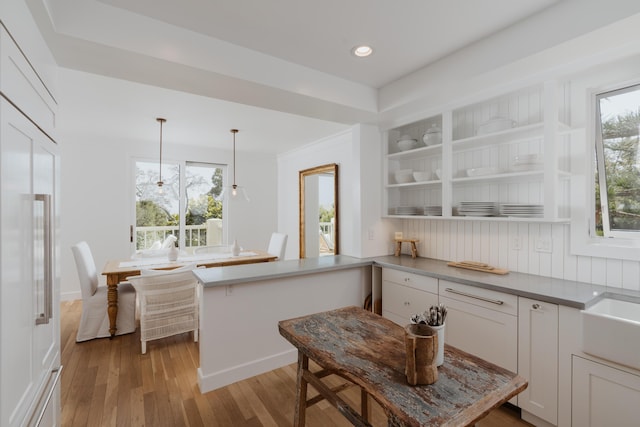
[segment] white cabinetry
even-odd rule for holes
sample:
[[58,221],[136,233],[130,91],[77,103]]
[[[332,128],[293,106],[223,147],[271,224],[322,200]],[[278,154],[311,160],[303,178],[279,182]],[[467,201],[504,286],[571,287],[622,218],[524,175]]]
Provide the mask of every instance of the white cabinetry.
[[59,424],[59,389],[56,385],[59,377],[59,307],[56,239],[58,171],[57,146],[41,129],[51,130],[53,123],[51,119],[55,103],[31,66],[5,30],[0,25],[0,182],[2,190],[0,201],[0,327],[0,426],[32,425],[41,415],[49,426]]
[[638,410],[640,406],[640,376],[574,355],[573,359],[572,404],[572,426],[577,427],[587,426],[598,427],[614,426],[619,427],[634,427],[639,425]]
[[517,372],[517,313],[517,296],[461,284],[444,280],[439,280],[439,301],[447,307],[448,312],[445,329],[445,342],[513,372]]
[[384,268],[382,272],[382,315],[403,327],[408,324],[412,315],[422,313],[432,305],[438,305],[438,280],[430,277],[418,275],[388,268]]
[[518,395],[518,405],[525,411],[554,425],[558,423],[558,305],[519,297],[518,322],[518,373],[528,381],[528,387]]
[[[385,201],[384,214],[393,217],[428,216],[425,206],[442,206],[442,217],[464,215],[458,209],[461,202],[495,202],[495,216],[502,216],[511,220],[534,221],[555,221],[568,219],[569,164],[568,101],[568,86],[554,81],[535,85],[446,111],[439,115],[387,131]],[[443,141],[441,145],[429,146],[420,143],[425,130],[433,124],[443,127]],[[415,181],[399,183],[395,181],[395,171],[405,169],[426,173],[428,178]],[[396,142],[404,134],[418,140],[419,146],[414,149],[400,152]],[[478,211],[461,217],[471,216],[475,219],[492,215],[486,212]],[[440,177],[433,175],[439,169]],[[504,208],[512,208],[502,214]]]

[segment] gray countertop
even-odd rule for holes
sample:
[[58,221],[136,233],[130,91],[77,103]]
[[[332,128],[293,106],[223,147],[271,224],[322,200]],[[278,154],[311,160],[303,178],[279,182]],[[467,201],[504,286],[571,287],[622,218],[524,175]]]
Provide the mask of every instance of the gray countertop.
[[640,298],[640,292],[579,282],[514,272],[504,275],[500,275],[452,267],[448,266],[446,261],[418,257],[414,259],[407,255],[399,256],[384,256],[361,259],[343,255],[325,257],[252,264],[195,270],[195,274],[204,287],[222,286],[332,271],[373,265],[398,269],[407,272],[461,283],[580,309],[588,307],[604,296],[614,295]]
[[250,264],[193,270],[195,274],[205,288],[209,287],[222,286],[303,275],[372,265],[372,259],[362,259],[341,255],[295,260],[287,260],[272,262]]

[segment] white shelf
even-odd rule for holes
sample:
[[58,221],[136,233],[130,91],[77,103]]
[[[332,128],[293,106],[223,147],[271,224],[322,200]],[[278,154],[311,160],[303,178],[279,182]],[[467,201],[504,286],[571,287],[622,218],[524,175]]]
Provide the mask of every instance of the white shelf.
[[430,181],[414,182],[399,184],[389,184],[385,187],[390,189],[393,188],[410,188],[426,186],[440,185],[443,182],[439,180],[434,180]]
[[437,144],[439,145],[426,146],[400,152],[390,154],[386,155],[389,160],[398,160],[436,155],[440,154],[442,150],[442,144]]
[[570,218],[550,218],[552,219],[541,217],[515,217],[493,216],[484,217],[476,216],[436,216],[414,215],[398,215],[388,214],[383,216],[384,218],[401,219],[421,219],[444,220],[480,221],[516,222],[550,223],[570,223]]
[[[571,159],[571,140],[580,134],[581,128],[572,128],[564,123],[570,118],[566,82],[548,81],[496,96],[487,100],[445,111],[436,116],[404,125],[388,131],[384,169],[389,181],[384,184],[384,199],[383,216],[387,218],[410,219],[442,219],[447,220],[563,223],[568,222],[568,206]],[[510,203],[544,204],[545,217],[493,217],[451,216],[459,200],[492,200],[499,204]],[[396,139],[405,134],[420,140],[422,134],[433,122],[442,128],[442,144],[422,147],[397,153]],[[393,172],[402,169],[427,172],[441,171],[441,179],[403,184],[393,184]],[[444,216],[407,215],[391,215],[395,206],[442,205]],[[493,117],[501,117],[518,124],[513,128],[476,136],[477,129]],[[517,169],[513,166],[515,157],[537,154],[541,163],[530,170]],[[497,168],[499,173],[476,176],[465,176],[468,169]]]

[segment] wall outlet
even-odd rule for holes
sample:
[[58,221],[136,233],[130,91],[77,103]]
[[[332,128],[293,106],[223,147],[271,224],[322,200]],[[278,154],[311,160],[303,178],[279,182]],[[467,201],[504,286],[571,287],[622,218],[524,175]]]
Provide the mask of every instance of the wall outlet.
[[511,251],[512,250],[516,250],[517,251],[522,249],[521,246],[522,246],[521,239],[519,236],[513,236],[510,240]]
[[552,253],[552,239],[547,237],[538,237],[535,241],[535,251],[538,252]]
[[374,240],[375,237],[374,230],[373,228],[369,228],[368,231],[368,239],[370,240]]

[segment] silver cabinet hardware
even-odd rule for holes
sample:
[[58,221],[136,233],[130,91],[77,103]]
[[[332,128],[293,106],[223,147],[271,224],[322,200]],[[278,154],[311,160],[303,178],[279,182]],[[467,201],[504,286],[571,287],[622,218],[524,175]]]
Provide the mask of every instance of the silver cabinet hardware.
[[446,291],[452,293],[472,298],[480,300],[498,305],[503,305],[504,301],[488,298],[460,291],[450,288],[445,288]]

